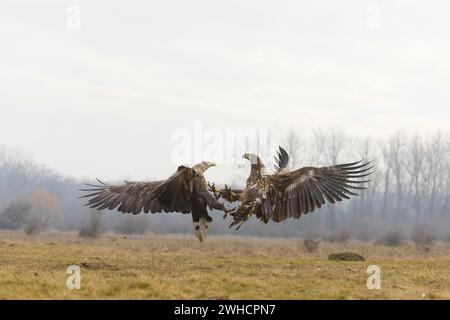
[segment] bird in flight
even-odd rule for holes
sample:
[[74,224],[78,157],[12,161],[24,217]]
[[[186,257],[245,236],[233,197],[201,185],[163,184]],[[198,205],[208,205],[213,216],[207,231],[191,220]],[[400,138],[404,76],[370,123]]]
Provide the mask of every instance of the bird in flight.
[[136,215],[142,212],[147,213],[162,213],[177,212],[185,214],[191,213],[193,221],[194,233],[200,242],[205,239],[209,224],[213,219],[208,213],[208,208],[229,212],[208,190],[204,174],[210,167],[215,166],[215,163],[205,161],[191,167],[180,166],[175,173],[166,180],[147,182],[131,182],[125,181],[124,185],[108,185],[98,180],[98,185],[86,184],[89,188],[79,190],[89,193],[80,198],[90,198],[86,206],[100,210],[108,209],[110,210],[117,209],[119,212]]
[[209,188],[215,195],[216,199],[222,198],[229,202],[241,202],[232,214],[233,222],[230,227],[237,226],[237,230],[253,215],[264,223],[271,221],[278,223],[289,218],[299,219],[302,214],[307,214],[316,210],[327,202],[334,204],[358,195],[355,191],[366,189],[363,184],[370,181],[361,179],[372,175],[370,163],[361,161],[324,167],[304,167],[290,172],[288,168],[289,160],[289,154],[280,146],[274,174],[267,174],[263,162],[256,154],[246,154],[242,157],[251,162],[251,171],[244,190],[232,190],[225,185],[225,189],[217,190],[213,184],[209,184]]
[[[292,171],[288,170],[289,154],[280,147],[276,161],[275,173],[269,174],[260,158],[254,154],[246,154],[242,157],[251,162],[250,174],[244,190],[234,190],[230,188],[216,189],[215,185],[206,181],[204,174],[210,167],[215,166],[213,162],[204,161],[192,167],[180,166],[174,174],[165,180],[146,182],[130,182],[120,185],[108,185],[98,180],[98,185],[86,184],[89,188],[79,190],[89,193],[80,198],[89,198],[87,206],[99,210],[109,209],[128,214],[174,212],[192,215],[194,232],[199,241],[205,240],[209,224],[214,220],[208,213],[208,208],[223,211],[225,219],[229,214],[234,218],[230,227],[239,227],[253,215],[266,224],[270,221],[280,222],[290,218],[299,219],[301,215],[315,211],[327,202],[336,203],[357,195],[356,190],[367,189],[361,185],[370,181],[360,179],[372,175],[370,163],[361,161],[325,167],[306,167]],[[220,199],[230,203],[240,202],[235,208],[230,210],[226,208]]]

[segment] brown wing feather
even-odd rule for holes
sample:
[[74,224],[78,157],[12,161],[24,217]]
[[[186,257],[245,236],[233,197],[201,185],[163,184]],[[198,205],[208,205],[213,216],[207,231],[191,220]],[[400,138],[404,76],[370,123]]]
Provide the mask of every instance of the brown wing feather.
[[276,163],[275,168],[275,172],[278,173],[286,173],[290,170],[288,170],[289,159],[290,159],[289,155],[285,149],[280,146],[279,149],[277,156],[275,158]]
[[151,212],[153,213],[165,211],[169,211],[166,207],[162,205],[156,200],[152,198],[152,193],[164,181],[144,182],[127,182],[123,185],[108,185],[99,181],[99,185],[93,185],[87,184],[88,189],[80,189],[80,191],[90,192],[81,198],[90,198],[86,206],[100,210],[107,209],[112,210],[117,208],[118,212],[126,213],[139,214],[143,209],[145,213]]
[[370,176],[372,167],[369,166],[370,162],[357,162],[321,168],[307,167],[288,173],[280,173],[261,178],[258,187],[244,191],[244,204],[232,215],[234,219],[232,226],[240,225],[252,215],[266,223],[270,220],[280,222],[289,218],[300,218],[302,214],[307,214],[314,211],[327,202],[334,203],[342,201],[358,194],[350,190],[361,190],[366,188],[358,185],[369,181],[360,179]]
[[81,198],[90,198],[86,206],[100,210],[107,209],[116,209],[120,212],[138,214],[143,211],[146,213],[172,212],[191,213],[192,209],[192,197],[198,197],[204,200],[205,206],[212,208],[223,210],[224,208],[207,190],[206,182],[203,175],[192,168],[181,166],[173,175],[164,181],[146,182],[126,182],[126,184],[118,186],[110,186],[99,181],[100,185],[88,185],[90,189],[80,189],[89,193]]
[[168,209],[169,211],[186,213],[190,213],[192,209],[191,200],[194,193],[193,185],[194,183],[194,179],[200,175],[193,169],[185,166],[180,166],[176,172],[153,191],[152,199],[156,200]]
[[369,171],[374,167],[369,167],[370,162],[362,163],[360,162],[351,163],[321,168],[309,167],[303,168],[280,177],[282,183],[278,183],[278,188],[283,189],[272,216],[277,217],[284,217],[281,211],[288,207],[288,212],[287,217],[300,218],[301,214],[306,214],[314,211],[322,206],[327,201],[333,203],[342,201],[358,194],[350,190],[367,189],[357,185],[368,182],[367,180],[357,180],[366,177],[373,173]]
[[152,182],[127,182],[123,185],[116,186],[104,184],[100,180],[98,185],[87,185],[91,188],[81,190],[89,193],[81,198],[91,198],[86,205],[92,208],[96,208],[99,210],[108,209],[112,210],[117,208],[118,212],[127,213],[138,214],[143,211],[147,213],[173,212],[190,213],[192,209],[191,204],[191,198],[193,195],[193,180],[198,175],[192,168],[181,166],[172,176],[165,180]]

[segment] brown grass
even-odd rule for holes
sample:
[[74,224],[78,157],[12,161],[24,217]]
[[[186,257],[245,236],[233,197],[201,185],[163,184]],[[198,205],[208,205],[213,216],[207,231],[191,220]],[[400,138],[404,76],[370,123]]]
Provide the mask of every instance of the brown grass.
[[[0,232],[0,299],[258,299],[450,299],[450,245],[437,243],[431,252],[425,253],[412,244],[406,244],[399,247],[390,247],[350,241],[342,244],[321,243],[317,251],[309,254],[302,239],[277,239],[211,236],[204,243],[200,243],[192,236],[132,236],[106,235],[94,240],[79,239],[74,233],[46,233],[35,236],[28,236],[15,232]],[[82,271],[82,290],[67,290],[66,285],[67,276],[66,270],[69,265],[79,265]],[[368,290],[366,286],[368,265],[379,265],[382,271],[382,290]],[[327,259],[330,254],[351,251],[366,257],[366,262],[334,262]]]

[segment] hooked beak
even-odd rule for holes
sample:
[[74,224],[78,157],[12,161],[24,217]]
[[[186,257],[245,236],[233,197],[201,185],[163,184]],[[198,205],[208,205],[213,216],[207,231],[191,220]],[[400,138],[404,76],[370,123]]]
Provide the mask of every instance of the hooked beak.
[[212,162],[210,162],[209,165],[209,167],[215,167],[216,165],[216,163]]

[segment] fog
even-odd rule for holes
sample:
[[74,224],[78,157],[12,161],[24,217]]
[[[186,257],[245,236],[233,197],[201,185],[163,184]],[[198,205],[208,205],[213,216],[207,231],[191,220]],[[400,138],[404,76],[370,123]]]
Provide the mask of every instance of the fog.
[[[375,163],[374,173],[367,185],[368,189],[360,191],[360,196],[334,205],[327,205],[311,214],[303,215],[300,220],[291,220],[278,224],[271,223],[266,226],[256,219],[248,222],[237,232],[227,228],[231,221],[223,221],[221,212],[213,212],[214,222],[211,228],[212,234],[228,234],[293,237],[325,237],[340,236],[351,237],[363,240],[374,240],[390,232],[396,232],[404,236],[421,231],[443,240],[449,239],[450,215],[450,137],[438,131],[430,136],[417,135],[409,136],[399,132],[383,141],[379,141],[369,138],[353,138],[336,129],[319,129],[311,131],[308,135],[299,135],[292,131],[282,139],[282,143],[291,155],[290,168],[295,169],[307,165],[335,164],[363,159],[371,160]],[[89,218],[89,212],[77,198],[82,193],[76,190],[82,186],[82,180],[61,176],[41,166],[36,166],[21,155],[4,148],[0,154],[0,177],[2,193],[0,197],[0,207],[6,208],[9,204],[29,196],[34,192],[44,190],[55,196],[64,215],[48,226],[57,230],[78,230],[86,224]],[[101,212],[102,230],[130,233],[189,233],[191,228],[191,216],[177,213],[133,216],[126,216],[115,211]],[[236,169],[237,174],[228,176],[228,183],[235,187],[239,187],[243,185],[249,172],[249,165],[239,165]],[[9,228],[8,221],[3,219],[0,227]]]
[[309,130],[321,127],[339,127],[350,135],[386,138],[399,130],[411,134],[417,131],[431,133],[437,129],[447,130],[450,126],[449,88],[450,23],[447,16],[450,4],[445,1],[434,1],[425,6],[422,1],[346,1],[338,3],[331,1],[230,1],[224,2],[171,0],[163,3],[155,1],[96,1],[23,0],[3,2],[0,14],[1,27],[0,74],[0,143],[27,152],[38,162],[72,176],[143,179],[170,173],[177,164],[171,160],[172,132],[180,128],[192,130],[194,120],[200,120],[207,128],[267,128]]
[[[254,0],[218,2],[204,1],[108,1],[4,0],[0,14],[0,110],[1,179],[0,212],[18,199],[29,196],[41,188],[57,197],[64,218],[55,220],[50,227],[62,230],[78,230],[88,218],[76,191],[82,181],[91,181],[97,177],[107,181],[144,180],[168,177],[181,163],[192,164],[200,160],[214,160],[219,165],[207,174],[208,179],[220,183],[243,184],[248,168],[239,159],[241,153],[256,147],[250,140],[231,151],[203,135],[200,143],[205,150],[213,144],[223,152],[192,152],[192,156],[181,159],[174,152],[180,145],[176,132],[194,134],[196,124],[223,135],[226,131],[255,130],[275,132],[278,138],[271,142],[264,155],[269,159],[275,151],[275,142],[285,146],[293,156],[292,166],[328,165],[338,161],[374,159],[377,165],[374,179],[360,198],[335,207],[327,207],[307,217],[277,226],[261,226],[255,221],[242,230],[243,234],[276,235],[286,236],[318,232],[337,232],[344,228],[355,236],[375,237],[390,229],[412,230],[419,227],[428,229],[443,238],[448,228],[450,95],[449,2],[440,0],[425,4],[420,1],[289,1],[275,2]],[[144,229],[149,231],[190,232],[190,217],[154,215]],[[105,229],[112,230],[126,218],[109,212],[103,222]],[[217,220],[212,232],[227,233],[226,222]]]

